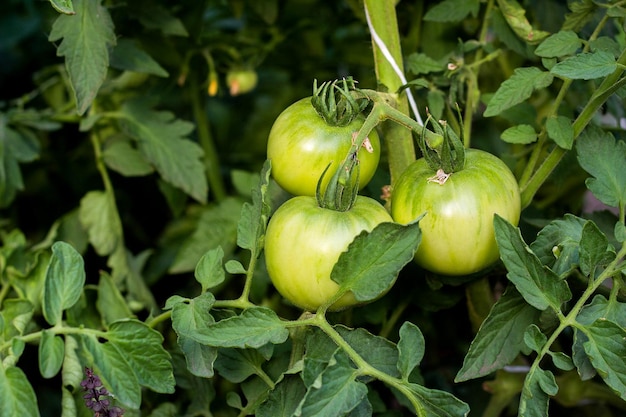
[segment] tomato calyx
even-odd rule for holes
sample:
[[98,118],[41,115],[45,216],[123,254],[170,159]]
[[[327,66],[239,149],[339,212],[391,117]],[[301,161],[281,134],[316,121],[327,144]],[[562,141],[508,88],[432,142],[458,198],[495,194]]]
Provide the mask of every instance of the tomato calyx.
[[358,156],[358,147],[353,145],[345,159],[338,168],[329,182],[323,194],[321,190],[322,181],[332,163],[332,161],[324,170],[318,182],[316,190],[316,197],[318,205],[323,208],[342,212],[350,210],[356,201],[358,195],[360,170]]
[[317,112],[324,120],[328,125],[341,127],[349,124],[369,105],[369,99],[363,96],[355,96],[352,92],[358,92],[356,86],[356,82],[352,77],[348,77],[341,80],[335,80],[331,82],[324,82],[318,89],[317,80],[314,81],[313,92],[311,103]]
[[[423,127],[423,134],[419,137],[417,141],[424,158],[432,170],[437,172],[434,176],[428,179],[429,182],[435,182],[443,185],[452,173],[460,171],[464,168],[465,160],[465,149],[462,140],[447,123],[446,121],[437,121],[429,114],[426,122]],[[427,135],[426,133],[429,122],[433,127],[435,135]]]

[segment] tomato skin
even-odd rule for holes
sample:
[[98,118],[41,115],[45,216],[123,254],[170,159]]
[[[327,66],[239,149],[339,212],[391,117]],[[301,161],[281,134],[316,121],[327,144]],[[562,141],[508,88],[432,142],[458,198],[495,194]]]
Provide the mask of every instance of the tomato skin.
[[[306,196],[298,196],[289,200],[279,207],[270,219],[265,238],[265,253],[267,270],[274,285],[281,295],[295,305],[306,310],[314,311],[335,295],[339,287],[330,277],[333,267],[340,255],[360,232],[364,230],[370,231],[378,224],[392,221],[390,214],[376,201],[368,197],[358,196],[354,206],[348,211],[343,212],[320,208],[315,198]],[[331,306],[330,311],[337,311],[358,304],[352,293],[348,293]]]
[[[361,115],[344,127],[329,126],[311,105],[311,97],[307,97],[292,104],[281,113],[273,124],[269,135],[267,147],[267,157],[272,160],[272,176],[283,189],[294,195],[314,196],[319,179],[329,163],[333,162],[325,176],[322,185],[322,192],[340,163],[344,160],[352,144],[352,135],[359,130],[365,118]],[[359,188],[361,189],[367,185],[376,171],[380,158],[380,139],[375,130],[368,135],[373,150],[370,154],[364,146],[360,149],[358,155],[360,166]]]
[[486,152],[469,148],[466,152],[465,168],[452,174],[443,185],[427,180],[435,174],[423,158],[413,163],[401,174],[393,188],[391,202],[391,213],[395,221],[405,224],[415,220],[420,214],[427,213],[420,221],[422,240],[415,256],[416,263],[429,271],[445,275],[465,275],[477,272],[493,264],[500,257],[495,238],[493,219],[495,212],[514,225],[518,225],[521,209],[519,187],[515,178],[507,166],[498,158]]

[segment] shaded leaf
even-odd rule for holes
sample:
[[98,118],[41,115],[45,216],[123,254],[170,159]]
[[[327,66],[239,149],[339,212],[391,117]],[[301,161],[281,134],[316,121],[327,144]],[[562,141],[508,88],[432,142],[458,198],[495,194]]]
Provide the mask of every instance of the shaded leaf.
[[548,416],[549,396],[554,395],[558,392],[558,386],[552,372],[537,368],[533,368],[526,377],[520,398],[519,413],[519,417],[543,417]]
[[120,124],[125,133],[137,141],[139,150],[155,167],[163,179],[186,193],[201,203],[206,202],[207,198],[208,187],[202,159],[204,153],[200,146],[186,137],[194,128],[194,124],[175,118],[173,113],[165,111],[153,111],[138,101],[124,103],[121,110],[123,117]]
[[610,249],[607,238],[593,221],[587,221],[583,228],[580,246],[580,268],[582,273],[586,276],[592,276],[597,267],[606,265],[616,257],[615,253]]
[[562,277],[566,275],[578,266],[579,260],[579,244],[582,237],[582,231],[586,220],[575,216],[571,214],[567,214],[561,219],[557,219],[552,221],[539,232],[536,239],[530,246],[531,250],[536,254],[542,264],[548,266]]
[[67,14],[70,15],[75,14],[74,8],[73,7],[72,0],[49,0],[54,9],[61,13]]
[[202,286],[202,292],[205,292],[209,289],[221,284],[225,278],[225,274],[222,262],[224,254],[222,249],[219,245],[217,248],[210,250],[204,254],[196,266],[194,274],[195,278]]
[[618,395],[624,400],[626,400],[626,363],[624,359],[626,356],[626,344],[623,343],[626,338],[626,330],[621,326],[611,321],[604,319],[599,319],[582,329],[588,339],[584,344],[584,349],[594,367],[607,385]]
[[106,77],[109,63],[109,47],[115,45],[116,41],[113,24],[108,10],[102,6],[100,0],[74,0],[75,15],[59,15],[53,24],[48,40],[53,43],[62,40],[57,49],[57,56],[65,56],[66,66],[75,96],[78,114],[84,114],[91,104]]
[[287,375],[270,393],[267,400],[257,409],[256,417],[292,417],[294,414],[306,392],[306,389],[301,379],[297,376]]
[[244,310],[239,316],[233,316],[192,332],[190,332],[189,336],[200,343],[211,346],[220,347],[258,348],[268,343],[277,344],[282,343],[288,339],[289,332],[282,321],[273,310],[265,307],[255,307]]
[[168,72],[146,52],[138,46],[134,40],[126,39],[120,39],[115,47],[112,51],[110,59],[111,61],[111,66],[118,69],[155,75],[161,77],[169,77]]
[[511,77],[502,83],[489,102],[484,114],[485,117],[495,116],[505,110],[530,98],[534,90],[545,88],[551,84],[553,80],[553,75],[548,72],[541,71],[538,67],[529,67],[527,68],[517,68]]
[[480,7],[479,0],[444,0],[429,8],[423,19],[428,21],[445,22],[459,22],[469,15],[476,16]]
[[114,199],[112,196],[103,191],[90,191],[81,199],[79,213],[80,222],[87,232],[91,243],[96,251],[101,256],[107,256],[114,252],[120,242],[121,238],[120,234],[121,225]]
[[567,282],[563,280],[550,269],[543,266],[537,257],[524,242],[518,229],[496,214],[494,221],[496,238],[500,251],[501,258],[507,269],[507,277],[516,287],[529,304],[540,310],[544,310],[550,307],[556,311],[560,311],[562,303],[569,300],[572,295]]
[[193,271],[201,258],[205,253],[221,245],[224,252],[228,253],[232,251],[235,245],[237,238],[237,226],[242,210],[242,203],[239,199],[231,198],[227,198],[217,205],[213,205],[203,208],[197,223],[193,228],[193,232],[188,238],[184,240],[169,270],[170,273],[179,273]]
[[538,326],[534,324],[531,324],[524,333],[524,342],[529,348],[538,353],[539,353],[546,343],[547,339],[546,335],[542,333]]
[[165,35],[170,35],[186,37],[188,36],[188,32],[181,20],[176,17],[166,8],[163,5],[155,4],[151,2],[137,2],[137,6],[132,9],[132,14],[139,19],[139,20],[144,27],[160,31]]
[[45,378],[52,378],[60,371],[64,358],[64,351],[65,345],[63,339],[59,336],[55,335],[53,331],[49,330],[43,330],[38,349],[39,367],[41,375]]
[[102,155],[107,166],[113,170],[127,177],[138,176],[144,176],[154,172],[154,168],[138,150],[130,144],[129,140],[121,139],[123,140],[110,140],[105,144]]
[[537,139],[537,134],[534,128],[530,125],[525,124],[521,124],[516,126],[511,127],[502,132],[501,137],[502,140],[508,143],[519,144],[529,144],[535,142]]
[[251,376],[256,375],[262,372],[262,365],[267,361],[257,350],[251,349],[240,349],[231,348],[227,349],[219,349],[217,358],[215,361],[214,366],[221,376],[233,383],[241,383]]
[[415,75],[426,74],[433,72],[437,72],[444,71],[446,67],[445,63],[440,62],[434,59],[423,53],[416,53],[418,52],[410,54],[406,59],[406,63],[405,64],[408,71]]
[[574,130],[570,119],[564,116],[550,116],[546,121],[546,129],[549,137],[560,147],[564,149],[571,149],[574,141]]
[[102,317],[105,324],[108,324],[118,320],[132,317],[133,313],[127,303],[120,291],[111,278],[110,275],[105,272],[101,272],[98,287],[98,297],[96,302],[96,306]]
[[471,344],[462,366],[455,378],[456,383],[485,376],[511,363],[518,355],[523,348],[524,344],[523,338],[525,329],[530,325],[538,321],[540,312],[532,306],[526,303],[524,299],[513,286],[509,286],[493,307],[488,316],[480,327],[478,332]]
[[586,180],[586,184],[590,191],[602,202],[613,207],[618,207],[626,205],[626,143],[622,141],[616,141],[613,135],[598,128],[588,128],[581,135],[576,142],[577,155],[580,166],[593,177]]
[[356,380],[357,373],[346,354],[338,350],[333,357],[326,368],[319,377],[320,381],[309,388],[300,406],[293,415],[311,417],[340,417],[354,409],[365,397],[367,393],[366,385]]
[[270,198],[268,190],[271,170],[271,161],[266,159],[260,175],[260,180],[257,185],[252,188],[252,204],[247,202],[243,204],[240,217],[237,228],[237,243],[239,247],[250,250],[255,257],[259,257],[264,245],[264,237],[271,211]]
[[347,251],[341,254],[331,273],[331,279],[339,284],[341,288],[350,290],[358,301],[367,301],[375,299],[391,287],[402,267],[412,260],[416,250],[421,240],[421,234],[418,221],[405,226],[395,223],[382,223],[376,226],[371,232],[363,231],[350,243]]
[[43,313],[46,320],[50,325],[57,325],[62,319],[63,311],[73,306],[79,300],[86,279],[83,259],[79,253],[69,244],[62,242],[56,242],[52,247],[52,256],[49,262],[44,285],[43,304]]
[[414,400],[418,402],[420,407],[419,414],[430,417],[454,417],[467,416],[470,411],[468,404],[458,399],[450,393],[443,391],[434,389],[430,389],[420,385],[404,383],[409,389]]
[[403,323],[399,331],[400,337],[397,347],[399,355],[397,364],[398,370],[404,379],[408,380],[408,378],[411,373],[420,363],[423,357],[425,349],[425,341],[423,335],[418,327],[409,321]]
[[574,31],[568,30],[562,30],[547,37],[535,50],[535,55],[546,58],[559,57],[575,54],[578,49],[582,48],[582,41]]
[[612,73],[617,69],[617,64],[613,54],[603,50],[598,50],[593,52],[581,53],[557,63],[550,71],[553,74],[564,78],[589,80],[603,77]]
[[563,23],[563,30],[570,30],[576,32],[580,31],[590,20],[594,18],[596,11],[598,7],[593,0],[581,0],[574,2],[569,2],[568,6],[572,12],[565,15],[565,23]]
[[24,162],[31,162],[39,156],[40,147],[38,141],[32,136],[11,128],[7,124],[7,118],[0,112],[0,208],[8,206],[14,199],[18,191],[24,190],[24,185],[19,163]]
[[519,38],[530,44],[535,44],[540,42],[550,34],[544,31],[534,29],[525,16],[526,10],[515,0],[497,0],[498,5],[504,17],[511,28]]

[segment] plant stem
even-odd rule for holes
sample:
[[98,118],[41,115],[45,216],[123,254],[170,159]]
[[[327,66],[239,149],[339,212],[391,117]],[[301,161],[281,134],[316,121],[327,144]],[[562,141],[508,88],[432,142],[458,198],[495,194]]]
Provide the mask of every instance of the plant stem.
[[[364,0],[365,13],[371,23],[371,27],[386,46],[400,71],[403,71],[402,56],[394,0]],[[411,133],[400,126],[393,124],[388,124],[381,127],[387,146],[390,173],[392,186],[398,177],[415,159],[416,155]],[[397,110],[406,115],[410,114],[406,93],[395,94],[402,85],[402,81],[373,38],[373,50],[375,67],[379,89],[384,89],[395,96]]]
[[219,159],[217,152],[210,130],[207,117],[203,103],[203,90],[199,88],[195,73],[190,76],[188,91],[191,101],[192,110],[196,124],[198,139],[200,144],[204,151],[204,159],[206,174],[209,185],[210,191],[218,202],[223,200],[226,196],[226,193],[220,170]]

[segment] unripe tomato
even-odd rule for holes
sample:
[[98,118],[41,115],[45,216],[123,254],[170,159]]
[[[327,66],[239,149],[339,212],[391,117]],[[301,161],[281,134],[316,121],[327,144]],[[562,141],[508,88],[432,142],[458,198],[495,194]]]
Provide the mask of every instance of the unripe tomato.
[[[272,176],[283,189],[294,195],[315,196],[318,179],[331,161],[331,166],[324,178],[321,190],[325,190],[327,184],[339,165],[347,155],[352,145],[353,136],[363,124],[364,116],[359,116],[347,125],[341,127],[328,125],[311,104],[311,97],[300,100],[291,105],[280,114],[274,123],[269,135],[267,147],[267,157],[272,160]],[[368,144],[360,149],[358,156],[360,167],[359,190],[367,185],[376,171],[380,157],[380,138],[373,130],[368,137]]]
[[[370,231],[378,224],[392,221],[391,216],[379,203],[368,197],[358,196],[354,205],[350,210],[342,212],[319,207],[315,198],[306,196],[298,196],[289,200],[279,207],[270,219],[265,238],[265,253],[267,269],[272,282],[281,295],[295,305],[309,311],[313,311],[330,300],[337,292],[339,286],[330,277],[332,270],[340,255],[362,230]],[[358,303],[352,293],[347,293],[328,310],[334,311],[343,309]]]
[[231,96],[235,96],[247,93],[251,91],[256,87],[258,80],[258,75],[253,69],[236,69],[228,72],[226,78],[226,82],[229,88],[229,92]]
[[506,164],[496,157],[484,151],[467,149],[464,169],[451,174],[445,183],[441,184],[431,180],[435,173],[423,158],[414,162],[400,176],[393,188],[391,200],[391,212],[394,220],[403,224],[409,223],[425,212],[426,214],[420,221],[422,240],[415,256],[416,262],[426,270],[445,275],[464,275],[477,272],[493,264],[500,257],[495,238],[493,220],[495,212],[514,225],[518,225],[521,209],[520,196],[518,183]]

